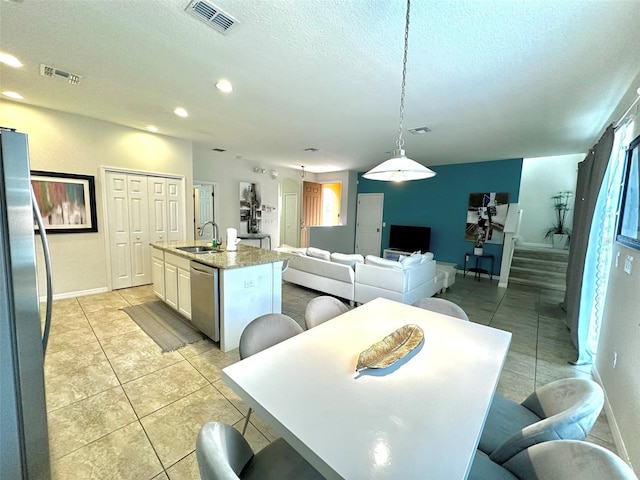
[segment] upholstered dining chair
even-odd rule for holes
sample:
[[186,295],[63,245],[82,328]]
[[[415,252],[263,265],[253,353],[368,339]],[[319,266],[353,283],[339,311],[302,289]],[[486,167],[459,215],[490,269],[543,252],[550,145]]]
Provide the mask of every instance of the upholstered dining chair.
[[[287,315],[274,313],[275,314],[266,314],[258,317],[249,323],[242,332],[239,342],[239,356],[241,360],[246,358],[303,332],[302,328],[297,322]],[[251,407],[248,412],[242,432],[243,436],[245,434],[250,418],[252,411]]]
[[488,455],[491,461],[502,464],[521,451],[532,445],[548,441],[565,439],[578,440],[584,439],[592,427],[601,411],[604,403],[604,394],[602,389],[595,381],[579,378],[568,378],[551,382],[539,388],[520,404],[495,394],[479,444],[479,450]]
[[488,456],[479,451],[476,455],[467,480],[620,480],[639,480],[631,468],[620,458],[610,451],[598,445],[578,440],[556,440],[533,445],[522,451],[501,465],[491,461]]
[[312,299],[307,305],[305,312],[305,324],[307,329],[312,328],[350,310],[342,301],[330,296],[320,296]]
[[246,440],[237,430],[230,425],[218,422],[209,422],[202,427],[196,439],[196,456],[201,480],[237,480],[241,478],[248,480],[281,480],[285,479],[318,480],[323,478],[312,466],[281,438],[275,440],[255,454]]
[[469,321],[468,317],[464,310],[458,305],[448,300],[434,297],[427,297],[418,300],[413,303],[413,306],[443,314],[464,320]]

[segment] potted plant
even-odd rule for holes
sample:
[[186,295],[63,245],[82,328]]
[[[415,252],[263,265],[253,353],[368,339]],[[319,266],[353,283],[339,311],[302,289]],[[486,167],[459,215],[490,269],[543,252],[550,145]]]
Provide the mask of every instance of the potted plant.
[[553,247],[555,249],[567,249],[571,232],[566,223],[567,212],[570,210],[569,201],[573,195],[573,193],[568,191],[561,191],[550,197],[553,201],[553,208],[555,212],[555,222],[545,232],[545,238],[551,238]]
[[483,239],[482,235],[478,235],[476,242],[474,246],[474,255],[477,256],[482,256],[483,254]]

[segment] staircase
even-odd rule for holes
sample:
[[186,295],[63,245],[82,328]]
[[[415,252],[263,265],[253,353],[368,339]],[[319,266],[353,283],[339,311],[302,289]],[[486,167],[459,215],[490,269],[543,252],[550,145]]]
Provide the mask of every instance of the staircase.
[[513,256],[509,277],[509,283],[528,285],[563,291],[565,290],[566,273],[569,250],[557,250],[549,248],[522,246],[516,246]]

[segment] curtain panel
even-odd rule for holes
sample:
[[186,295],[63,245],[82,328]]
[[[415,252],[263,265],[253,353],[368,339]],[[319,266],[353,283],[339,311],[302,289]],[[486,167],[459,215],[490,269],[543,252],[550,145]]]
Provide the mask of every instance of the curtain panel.
[[584,161],[578,164],[578,173],[569,257],[568,262],[566,280],[565,298],[561,305],[567,312],[566,324],[570,331],[571,340],[578,352],[578,357],[574,363],[591,363],[586,351],[585,339],[587,338],[589,321],[580,323],[580,303],[586,255],[596,203],[611,154],[614,138],[614,128],[611,124],[597,143],[590,151]]

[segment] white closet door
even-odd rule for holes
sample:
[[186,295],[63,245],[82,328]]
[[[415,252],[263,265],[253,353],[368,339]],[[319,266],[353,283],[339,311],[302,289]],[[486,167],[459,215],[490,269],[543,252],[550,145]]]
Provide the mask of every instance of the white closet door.
[[167,202],[167,229],[168,241],[185,240],[186,236],[185,227],[185,220],[186,214],[183,187],[183,181],[179,179],[166,178]]
[[129,206],[129,216],[132,272],[131,277],[131,286],[145,285],[151,283],[150,247],[149,246],[149,217],[148,200],[147,177],[143,175],[135,175],[127,174]]
[[107,200],[111,265],[112,288],[117,289],[131,286],[131,263],[130,232],[128,208],[127,175],[115,172],[106,172],[106,182]]
[[168,239],[167,232],[167,179],[160,177],[148,177],[149,218],[149,225],[150,243],[166,241]]

